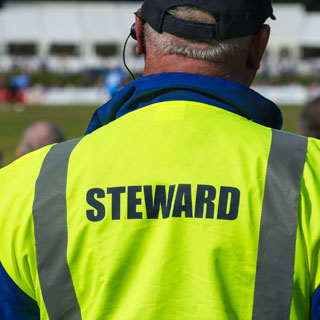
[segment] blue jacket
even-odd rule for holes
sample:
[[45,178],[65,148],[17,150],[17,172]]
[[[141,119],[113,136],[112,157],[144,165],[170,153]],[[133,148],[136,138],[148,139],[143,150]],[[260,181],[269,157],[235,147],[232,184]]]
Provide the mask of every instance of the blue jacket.
[[112,121],[130,112],[154,103],[167,101],[182,100],[199,102],[215,106],[242,116],[259,124],[276,129],[281,129],[282,123],[282,115],[278,107],[272,102],[251,89],[238,83],[229,80],[185,73],[166,73],[143,77],[130,83],[121,90],[108,102],[96,111],[91,121],[87,130],[87,134]]

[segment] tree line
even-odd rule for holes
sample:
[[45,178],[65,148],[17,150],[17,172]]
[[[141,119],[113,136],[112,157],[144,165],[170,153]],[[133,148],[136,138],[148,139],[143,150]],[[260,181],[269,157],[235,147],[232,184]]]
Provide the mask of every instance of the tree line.
[[[307,10],[314,11],[320,11],[320,1],[318,0],[273,0],[273,3],[299,3],[304,5],[307,9]],[[65,2],[66,0],[25,0],[23,1],[36,2],[41,2],[45,1],[56,2]],[[96,0],[94,1],[103,2],[120,2],[124,0]],[[17,2],[21,2],[21,0],[0,0],[0,5],[4,2],[12,2],[16,1]],[[69,1],[84,2],[88,2],[88,0],[68,0]],[[127,0],[125,1],[133,2],[137,2],[141,3],[141,0]]]

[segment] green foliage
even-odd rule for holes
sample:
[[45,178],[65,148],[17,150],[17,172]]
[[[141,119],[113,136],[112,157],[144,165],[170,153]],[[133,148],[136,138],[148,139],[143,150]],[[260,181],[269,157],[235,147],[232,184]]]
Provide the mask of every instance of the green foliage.
[[[94,2],[138,2],[142,3],[141,2],[140,0],[94,0]],[[23,0],[24,1],[35,2],[66,2],[66,0]],[[74,2],[89,2],[89,0],[69,0],[67,1]],[[22,0],[6,0],[4,1],[17,2],[21,2],[23,1]]]
[[[300,3],[305,5],[308,10],[317,11],[315,10],[320,10],[320,1],[318,0],[273,0],[273,3]],[[52,1],[57,2],[64,2],[67,0],[25,0],[23,1],[36,2]],[[93,0],[96,2],[123,2],[124,0]],[[69,0],[67,1],[82,2],[89,2],[89,0]],[[141,1],[139,0],[125,0],[127,2],[136,2],[141,3]],[[13,2],[15,1],[20,2],[23,0],[4,0],[7,1]],[[1,2],[1,0],[0,0],[0,4]]]
[[[273,0],[274,3],[300,3],[305,5],[308,10],[320,10],[320,1],[318,0]],[[65,2],[65,0],[25,0],[23,1],[36,2],[50,1],[61,2]],[[123,2],[124,0],[93,0],[96,2]],[[82,2],[90,2],[87,0],[69,0],[67,1]],[[139,0],[125,0],[127,2],[137,2],[141,3],[141,1]],[[5,0],[8,1],[22,1],[20,0]]]
[[[32,85],[41,85],[45,87],[63,87],[67,86],[84,87],[102,87],[105,70],[93,73],[86,72],[66,74],[60,73],[46,72],[44,71],[31,74],[32,81]],[[286,85],[294,83],[298,83],[305,86],[308,86],[314,83],[320,83],[320,74],[308,75],[300,75],[292,73],[287,75],[279,76],[270,76],[258,74],[255,79],[254,85]],[[13,72],[11,73],[2,73],[1,78],[6,82],[13,76],[19,74],[19,72]],[[140,74],[136,74],[136,78],[143,76]]]
[[[87,72],[79,73],[71,73],[69,74],[41,71],[39,72],[31,73],[32,85],[41,85],[47,87],[54,87],[75,86],[79,86],[83,87],[90,86],[101,86],[101,80],[103,76],[104,71],[93,73],[85,73]],[[1,73],[1,78],[7,83],[11,77],[20,74],[20,72],[11,72],[7,73]]]
[[318,74],[310,75],[306,75],[290,74],[279,76],[274,76],[272,77],[258,74],[255,79],[254,85],[288,85],[294,83],[298,83],[301,85],[308,86],[313,84],[314,83],[320,83],[320,75]]

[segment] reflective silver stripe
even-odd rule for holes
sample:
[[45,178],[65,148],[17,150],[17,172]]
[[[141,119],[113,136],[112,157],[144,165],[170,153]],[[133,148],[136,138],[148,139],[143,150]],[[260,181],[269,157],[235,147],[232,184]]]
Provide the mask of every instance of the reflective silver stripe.
[[272,140],[267,169],[263,204],[261,216],[260,234],[258,252],[253,309],[252,319],[257,320],[289,319],[290,313],[295,254],[296,233],[297,225],[297,214],[301,180],[303,170],[306,157],[306,153],[308,141],[307,138],[275,130],[272,131]]
[[50,320],[77,320],[81,319],[81,314],[79,305],[76,296],[67,260],[68,233],[67,226],[66,197],[66,184],[69,158],[72,151],[81,138],[58,144],[53,146],[45,158],[38,178],[36,182],[35,195],[33,206],[34,231],[35,235],[37,266],[42,294]]

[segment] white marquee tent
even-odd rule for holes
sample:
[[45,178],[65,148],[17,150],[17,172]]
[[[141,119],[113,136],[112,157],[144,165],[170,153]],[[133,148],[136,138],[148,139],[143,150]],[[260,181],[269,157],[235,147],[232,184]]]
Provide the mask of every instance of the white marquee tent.
[[308,18],[305,22],[303,26],[303,30],[301,38],[301,45],[305,47],[309,47],[320,48],[320,13],[311,13],[313,14],[308,14]]
[[271,35],[269,43],[269,50],[273,53],[274,57],[278,57],[282,50],[288,50],[295,59],[300,59],[300,48],[301,42],[302,28],[304,24],[307,19],[307,13],[302,5],[298,4],[282,4],[280,5],[274,5],[274,14],[277,20],[268,20],[268,24],[270,24],[271,28]]
[[39,14],[33,6],[17,6],[15,7],[9,7],[4,10],[0,11],[0,38],[1,42],[5,43],[12,42],[20,43],[29,42],[41,42],[41,30],[40,26],[38,22]]
[[[131,26],[134,21],[134,14],[140,3],[125,2],[105,3],[91,1],[74,3],[68,2],[61,2],[33,3],[27,4],[21,1],[13,3],[7,2],[6,6],[0,11],[0,56],[5,57],[15,56],[17,47],[21,46],[20,51],[27,45],[34,47],[34,55],[47,58],[68,49],[68,54],[87,61],[97,61],[97,59],[120,59],[123,43],[129,32]],[[287,50],[293,60],[301,59],[303,52],[302,47],[311,47],[320,48],[320,14],[308,13],[302,5],[296,4],[288,5],[274,5],[274,9],[277,20],[273,21],[269,19],[268,23],[273,27],[269,45],[269,53],[275,59],[279,58],[283,50]],[[130,41],[128,51],[129,59],[135,42]],[[59,46],[63,48],[59,52]]]

